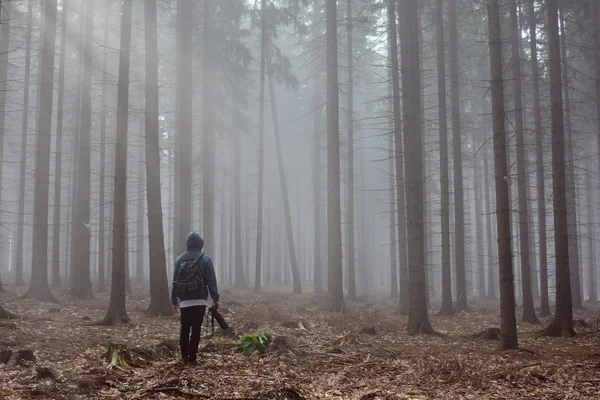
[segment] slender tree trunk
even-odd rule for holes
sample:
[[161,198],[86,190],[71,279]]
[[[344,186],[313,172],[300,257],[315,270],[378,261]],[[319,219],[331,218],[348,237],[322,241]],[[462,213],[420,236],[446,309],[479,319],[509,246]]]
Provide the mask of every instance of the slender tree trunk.
[[[286,233],[290,258],[292,276],[293,278],[294,294],[298,294],[302,293],[300,272],[296,254],[295,242],[293,232],[289,197],[282,150],[281,137],[279,125],[279,121],[273,76],[272,66],[267,58],[270,98],[275,137],[278,166],[285,218]],[[257,272],[256,278],[261,278]]]
[[504,350],[518,348],[515,308],[515,303],[510,226],[509,181],[506,177],[508,176],[507,156],[504,101],[504,92],[502,72],[502,48],[500,22],[500,8],[498,0],[488,0],[488,13],[491,80],[492,112],[494,132],[493,139],[494,149],[497,222],[500,289],[500,317],[501,321],[500,336],[500,348]]
[[572,302],[575,309],[583,309],[583,296],[580,281],[580,264],[578,230],[578,219],[577,212],[578,208],[576,192],[576,181],[573,149],[574,143],[571,120],[571,108],[569,84],[568,54],[568,50],[566,42],[565,25],[563,14],[562,5],[559,6],[560,22],[560,35],[562,50],[562,62],[564,66],[562,73],[564,97],[565,138],[566,154],[567,213],[568,223],[569,253],[569,266],[572,278],[571,283]]
[[487,253],[488,277],[488,285],[487,298],[491,300],[496,300],[495,288],[496,286],[494,277],[495,273],[494,262],[494,256],[492,234],[492,221],[491,214],[492,216],[491,204],[490,187],[489,176],[488,159],[489,153],[488,149],[489,145],[487,143],[484,147],[484,172],[485,178],[484,182],[485,188],[486,218]]
[[[24,93],[22,123],[21,146],[21,154],[19,184],[19,203],[18,220],[16,244],[16,285],[20,287],[24,285],[23,274],[23,250],[24,236],[25,198],[27,155],[28,132],[29,128],[29,110],[31,51],[32,23],[33,17],[33,0],[28,0],[27,17],[26,46],[25,62]],[[59,243],[54,235],[53,242],[53,250]],[[55,216],[56,214],[56,206],[60,202],[55,200]],[[63,55],[65,50],[61,50],[61,63]],[[57,146],[60,133],[59,134],[57,129]],[[60,160],[57,152],[57,162]],[[55,176],[60,180],[60,175]],[[59,121],[62,119],[59,113]],[[60,284],[60,274],[58,283]]]
[[213,119],[214,109],[215,104],[214,99],[215,95],[214,82],[216,78],[216,74],[215,55],[213,49],[215,45],[212,33],[214,29],[213,14],[216,7],[210,5],[214,2],[208,1],[204,1],[204,36],[203,34],[204,46],[203,91],[203,113],[202,117],[203,125],[202,172],[202,205],[201,216],[205,247],[205,252],[214,255],[215,247],[215,156],[216,149],[215,140],[215,123]]
[[245,276],[243,258],[242,235],[241,195],[241,158],[242,154],[241,147],[241,134],[239,131],[234,134],[233,140],[234,150],[234,212],[235,221],[234,225],[235,243],[235,289],[247,289],[248,285]]
[[540,316],[546,316],[550,314],[548,290],[547,245],[546,220],[545,197],[544,156],[543,145],[543,139],[540,98],[538,57],[537,54],[537,19],[534,6],[535,0],[528,0],[527,4],[528,10],[528,15],[530,39],[530,46],[532,73],[533,91],[534,122],[536,149],[536,165],[538,228],[539,254],[540,260]]
[[353,31],[352,0],[347,0],[347,19],[346,23],[347,31],[347,61],[348,81],[347,102],[348,146],[348,164],[347,209],[347,244],[348,254],[346,255],[347,259],[347,269],[348,275],[347,279],[348,285],[348,297],[355,302],[356,298],[355,247],[355,233],[354,220],[355,216],[354,209],[354,126],[353,103],[354,99],[353,88],[354,83],[353,78],[353,43],[352,39]]
[[326,43],[327,77],[327,152],[328,168],[327,203],[328,211],[327,215],[328,223],[328,286],[332,310],[339,313],[344,309],[343,286],[341,223],[340,174],[340,152],[339,119],[338,67],[337,20],[337,9],[336,0],[326,0]]
[[434,333],[429,321],[426,302],[427,293],[425,271],[423,208],[423,176],[422,147],[423,133],[421,117],[421,85],[419,47],[419,38],[418,6],[416,2],[409,0],[403,0],[401,9],[399,9],[401,46],[404,130],[404,148],[406,152],[405,164],[406,172],[405,183],[406,191],[408,247],[409,296],[410,300],[408,327],[409,334],[426,333]]
[[85,39],[86,43],[84,47],[83,60],[84,65],[83,72],[83,78],[79,151],[77,195],[77,217],[75,221],[75,228],[77,240],[77,247],[72,250],[76,252],[75,258],[77,273],[77,277],[71,289],[71,294],[75,297],[81,299],[89,299],[93,298],[90,271],[90,201],[91,189],[90,185],[91,167],[91,102],[93,55],[93,28],[94,4],[93,0],[87,0],[86,7],[86,20]]
[[49,287],[48,278],[48,230],[50,150],[52,123],[53,85],[56,34],[57,5],[56,0],[47,0],[45,4],[44,23],[39,101],[38,107],[39,111],[39,118],[37,126],[36,165],[35,171],[33,244],[35,242],[35,250],[32,255],[32,271],[30,285],[25,297],[37,297],[46,301],[58,302]]
[[[317,68],[314,74],[313,83],[313,96],[312,100],[313,114],[313,174],[314,232],[314,289],[315,293],[322,293],[323,289],[322,255],[321,214],[322,216],[321,163],[321,94],[321,88],[322,80],[320,76],[321,57],[317,56]],[[320,27],[322,25],[316,22],[319,17],[317,13],[321,8],[320,0],[314,0],[313,9],[313,40],[319,40],[321,34]],[[320,48],[316,50],[320,53]]]
[[106,7],[104,25],[104,43],[106,47],[103,51],[102,62],[102,86],[101,99],[100,132],[100,165],[99,188],[99,203],[98,218],[99,222],[98,231],[98,292],[106,292],[106,259],[105,218],[106,205],[105,202],[106,180],[106,132],[107,110],[106,104],[107,98],[107,83],[108,77],[107,68],[108,70],[107,60],[109,41],[108,42],[109,26],[109,20],[111,12],[111,8],[107,5]]
[[447,120],[446,87],[445,46],[443,12],[443,0],[436,0],[436,31],[437,53],[438,93],[439,127],[440,155],[441,229],[442,253],[442,304],[439,314],[451,316],[454,315],[454,311],[452,301],[452,296],[450,242],[450,199],[448,166],[448,143]]
[[558,10],[558,0],[546,0],[548,24],[547,28],[549,52],[549,61],[550,95],[551,111],[553,197],[555,244],[556,294],[556,311],[553,320],[543,333],[550,336],[574,336],[569,261],[568,225],[566,193],[565,148],[563,109],[561,81],[561,57],[559,39]]
[[[396,200],[395,179],[394,134],[395,133],[393,116],[394,110],[393,101],[392,72],[390,67],[389,72],[388,91],[389,113],[388,117],[390,132],[388,152],[389,152],[388,166],[389,182],[389,204],[390,214],[389,218],[390,258],[390,266],[391,270],[390,277],[391,278],[390,285],[391,291],[390,298],[394,299],[398,299],[399,294],[398,287],[398,276],[396,226],[397,225],[396,216],[396,208],[395,204]],[[390,28],[388,35],[396,34]],[[395,20],[395,15],[392,15],[392,19]]]
[[466,275],[465,262],[465,238],[464,215],[463,173],[462,160],[462,148],[460,110],[459,75],[459,45],[458,36],[456,0],[449,0],[449,17],[450,61],[451,105],[451,110],[453,142],[454,180],[455,232],[456,280],[457,298],[456,307],[457,311],[462,311],[468,309],[467,300]]
[[117,119],[116,148],[114,171],[114,205],[113,234],[112,281],[109,307],[103,323],[109,325],[116,325],[130,322],[126,310],[126,277],[127,237],[126,233],[127,183],[127,139],[129,92],[129,84],[131,45],[132,6],[134,0],[123,0],[121,19],[120,56],[119,69]]
[[[148,197],[145,192],[146,180],[144,175],[145,163],[143,150],[140,146],[138,153],[136,180],[137,180],[135,190],[136,194],[135,219],[135,277],[134,279],[136,284],[141,284],[144,279],[144,257],[145,233],[144,224],[145,215],[144,197]],[[135,124],[136,128],[136,134],[137,132],[141,143],[145,135],[144,134],[143,123],[137,119]],[[143,107],[143,103],[140,99],[140,107]]]
[[194,3],[186,0],[178,0],[178,12],[180,16],[178,35],[180,50],[180,59],[178,73],[178,113],[177,135],[179,139],[178,158],[179,163],[178,180],[178,217],[176,222],[179,227],[177,245],[181,252],[185,247],[186,236],[190,233],[191,227],[192,206],[191,201],[192,175],[192,112],[193,82],[192,59],[193,13]]
[[519,219],[520,257],[522,287],[523,314],[523,322],[538,324],[539,322],[535,314],[532,292],[531,277],[529,233],[529,220],[526,183],[526,170],[525,149],[523,119],[522,89],[521,76],[520,37],[521,33],[518,20],[517,0],[513,0],[510,5],[511,45],[512,65],[515,117],[516,132],[518,185]]
[[588,301],[594,303],[598,303],[598,296],[596,288],[595,254],[595,240],[594,217],[594,210],[593,191],[594,185],[591,172],[592,170],[592,166],[591,157],[593,156],[592,152],[588,152],[586,159],[586,165],[587,173],[586,177],[587,183],[586,195],[587,205],[587,236],[588,242],[587,246],[588,254],[588,273],[587,277],[588,289]]
[[394,129],[395,157],[396,175],[396,188],[398,240],[399,254],[399,310],[401,314],[407,315],[409,311],[409,292],[407,254],[406,211],[405,196],[404,159],[402,137],[402,124],[398,56],[396,17],[396,0],[388,0],[388,16],[392,82],[392,94]]
[[265,80],[267,56],[269,41],[267,30],[266,0],[261,0],[261,49],[260,61],[259,118],[258,164],[258,188],[257,230],[256,253],[255,282],[254,293],[261,293],[262,255],[263,229],[263,206],[264,184],[264,156],[265,106]]
[[484,268],[485,262],[484,252],[483,215],[481,196],[481,187],[480,162],[477,156],[477,151],[479,144],[477,140],[473,137],[472,150],[473,148],[474,182],[475,214],[476,234],[477,263],[478,295],[480,300],[487,298],[485,283],[485,272]]
[[146,173],[147,206],[148,210],[148,222],[150,281],[150,305],[148,309],[148,314],[156,316],[171,316],[173,312],[170,302],[168,282],[166,267],[161,190],[160,164],[159,117],[159,78],[158,67],[159,63],[158,50],[158,40],[157,5],[156,0],[146,0],[144,4],[145,10],[145,47],[146,59],[145,72],[146,83],[145,121]]
[[[0,29],[0,188],[2,187],[3,179],[3,155],[4,141],[6,134],[6,128],[5,124],[6,116],[7,83],[8,79],[9,55],[11,12],[12,3],[4,4],[4,7],[0,1],[0,20],[1,24]],[[1,204],[2,204],[1,193],[0,194],[0,209],[2,209]],[[4,252],[0,250],[0,257],[2,257]]]

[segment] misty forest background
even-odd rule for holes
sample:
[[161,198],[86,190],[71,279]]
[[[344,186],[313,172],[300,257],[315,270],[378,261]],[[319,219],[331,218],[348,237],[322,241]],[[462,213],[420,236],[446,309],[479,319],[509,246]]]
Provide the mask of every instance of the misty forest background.
[[573,335],[572,310],[598,300],[597,255],[600,88],[600,5],[595,1],[567,0],[528,1],[408,0],[268,0],[58,0],[1,1],[0,56],[0,285],[29,288],[25,295],[52,302],[60,290],[80,299],[91,299],[96,293],[112,291],[105,323],[127,322],[126,292],[150,290],[150,314],[171,315],[169,293],[173,260],[184,250],[186,234],[195,229],[205,238],[205,251],[213,257],[220,285],[260,291],[328,292],[332,310],[343,311],[344,303],[383,293],[397,299],[400,312],[409,315],[408,332],[434,332],[427,311],[448,315],[468,309],[472,300],[500,300],[503,348],[517,347],[515,319],[538,324],[538,317],[556,313],[545,334]]

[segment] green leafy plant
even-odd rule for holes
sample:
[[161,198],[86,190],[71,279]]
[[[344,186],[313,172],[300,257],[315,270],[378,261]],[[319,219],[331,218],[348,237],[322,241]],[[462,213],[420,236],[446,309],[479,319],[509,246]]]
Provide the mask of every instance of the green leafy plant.
[[257,351],[261,353],[265,353],[268,347],[272,340],[271,334],[265,331],[259,331],[255,333],[249,333],[244,335],[240,338],[240,342],[238,347],[247,357]]

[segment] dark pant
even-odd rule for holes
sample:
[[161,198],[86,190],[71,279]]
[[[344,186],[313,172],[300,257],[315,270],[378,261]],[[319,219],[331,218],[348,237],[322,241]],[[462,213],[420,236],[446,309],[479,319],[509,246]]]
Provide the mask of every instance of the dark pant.
[[[181,321],[180,338],[180,346],[182,358],[186,360],[196,361],[200,339],[201,328],[205,314],[206,306],[193,306],[189,307],[181,308],[180,323]],[[191,340],[190,337],[190,328],[191,330]]]

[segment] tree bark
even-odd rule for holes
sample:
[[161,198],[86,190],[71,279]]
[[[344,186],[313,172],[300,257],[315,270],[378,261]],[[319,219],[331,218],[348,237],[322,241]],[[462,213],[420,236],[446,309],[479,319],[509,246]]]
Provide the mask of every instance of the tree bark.
[[108,42],[109,26],[109,19],[111,12],[110,8],[107,4],[106,8],[104,24],[104,41],[105,47],[102,58],[102,81],[100,127],[100,165],[99,188],[99,203],[98,218],[99,222],[98,231],[98,292],[106,292],[106,260],[105,215],[106,206],[105,202],[106,180],[106,131],[107,109],[106,105],[107,97],[107,83],[108,77],[107,68],[108,70],[107,60],[109,41]]
[[[314,289],[315,293],[322,293],[323,289],[323,272],[321,234],[322,195],[321,184],[321,141],[320,137],[321,133],[321,89],[322,80],[320,77],[321,56],[317,55],[317,66],[313,80],[313,97],[312,101],[313,109],[313,188],[314,214],[314,247],[313,251],[314,261]],[[321,4],[320,0],[314,0],[313,7],[313,27],[312,36],[315,41],[319,40],[321,35],[321,24],[317,22],[319,19],[318,13],[321,9]],[[317,53],[321,52],[317,46]]]
[[242,235],[241,195],[241,159],[242,155],[241,146],[241,132],[238,131],[233,134],[234,156],[234,213],[235,221],[234,225],[235,245],[235,289],[247,289],[248,284],[245,276],[243,258]]
[[485,189],[486,217],[487,254],[488,278],[488,283],[487,298],[490,300],[496,300],[495,288],[496,286],[494,277],[495,273],[494,262],[494,256],[492,234],[492,220],[491,216],[492,214],[491,205],[490,186],[489,177],[488,158],[489,154],[488,149],[488,144],[485,144],[484,149],[484,173],[485,177],[484,181]]
[[90,271],[90,203],[91,187],[90,183],[91,173],[91,98],[93,63],[93,30],[94,4],[93,0],[87,0],[86,7],[86,18],[85,43],[83,57],[83,73],[80,134],[79,147],[78,177],[77,190],[77,211],[75,223],[75,228],[77,240],[77,246],[72,250],[76,252],[75,261],[76,277],[71,288],[71,293],[74,297],[85,300],[93,298]]
[[545,194],[544,157],[540,98],[538,57],[537,52],[537,19],[534,6],[535,0],[528,0],[527,4],[528,10],[528,15],[530,39],[530,45],[533,91],[534,122],[536,149],[537,210],[538,214],[538,232],[540,267],[540,316],[546,316],[550,314],[548,290],[547,247]]
[[456,0],[449,0],[449,15],[450,63],[451,105],[451,110],[453,142],[454,180],[455,232],[456,281],[457,296],[456,307],[457,311],[462,311],[468,309],[467,300],[466,276],[465,263],[465,238],[464,215],[463,173],[462,160],[462,148],[460,110],[459,75],[459,58],[458,56],[459,48],[457,20]]
[[410,306],[409,310],[408,329],[408,334],[429,333],[435,333],[429,321],[427,309],[427,293],[425,271],[423,208],[423,172],[422,151],[423,129],[421,117],[421,82],[420,71],[418,6],[417,2],[410,0],[403,0],[401,9],[399,10],[401,47],[403,102],[404,139],[406,178],[405,176],[408,247],[409,297]]
[[[24,262],[23,258],[25,203],[25,198],[27,155],[27,150],[28,136],[30,81],[31,53],[32,22],[33,18],[33,0],[29,0],[27,10],[26,50],[25,61],[24,93],[22,123],[21,146],[21,154],[19,184],[19,205],[17,231],[16,246],[16,285],[20,287],[24,285],[23,274],[23,266]],[[53,237],[53,250],[59,243],[56,236]],[[58,147],[60,134],[57,128],[57,149]],[[55,200],[55,207],[54,212],[56,216],[56,205],[60,203]],[[64,51],[61,50],[61,62]],[[57,162],[60,160],[57,150]],[[61,176],[56,175],[59,181]],[[59,113],[59,121],[62,119]],[[58,283],[60,284],[60,275]]]
[[192,206],[191,201],[192,175],[192,109],[193,87],[192,55],[193,17],[194,2],[183,0],[178,0],[178,11],[179,15],[178,38],[180,49],[180,56],[178,74],[178,112],[177,137],[179,138],[178,159],[178,208],[177,213],[178,237],[177,244],[179,251],[185,250],[186,239],[191,229]]
[[[390,299],[398,299],[399,294],[398,287],[397,241],[396,236],[396,209],[395,204],[396,198],[395,181],[394,132],[395,134],[393,114],[394,112],[393,101],[392,72],[390,67],[388,82],[388,93],[389,115],[388,119],[390,132],[388,153],[389,195],[389,229],[390,251]],[[395,30],[393,31],[389,28],[388,36],[395,34]],[[392,15],[392,19],[395,19],[395,15]],[[393,5],[395,0],[391,0]]]
[[119,70],[117,116],[116,151],[114,168],[114,182],[113,240],[112,244],[113,250],[112,264],[111,291],[109,307],[107,313],[102,322],[107,325],[116,325],[130,322],[126,310],[126,260],[127,238],[126,234],[127,182],[127,141],[130,71],[132,13],[133,0],[123,0],[121,20],[120,55]]
[[[279,125],[279,121],[273,76],[272,65],[267,57],[270,98],[276,146],[278,167],[285,217],[286,233],[290,258],[291,268],[294,290],[294,294],[302,294],[300,270],[297,259],[292,223],[289,197],[282,150],[281,137]],[[259,279],[260,275],[255,275]]]
[[[7,89],[9,58],[9,51],[11,23],[11,3],[6,4],[2,7],[1,1],[0,6],[1,10],[0,15],[1,22],[0,31],[0,188],[2,187],[3,165],[4,164],[3,157],[4,140],[6,135],[6,128],[5,124],[6,116],[6,102],[8,87]],[[0,208],[1,210],[2,197],[0,192]]]
[[254,293],[261,293],[262,255],[263,229],[263,206],[264,184],[264,165],[265,151],[264,147],[265,123],[265,80],[267,55],[269,44],[269,39],[267,29],[266,0],[261,0],[261,31],[260,64],[259,113],[259,121],[258,162],[258,188],[257,231],[255,270],[255,282]]
[[45,301],[58,302],[50,289],[48,281],[48,230],[50,150],[52,123],[53,85],[56,32],[57,6],[56,0],[47,0],[45,3],[43,40],[41,66],[40,91],[38,101],[39,116],[37,128],[36,163],[35,169],[33,242],[37,246],[32,255],[32,271],[30,285],[25,297],[37,297]]
[[502,48],[500,22],[500,8],[498,0],[488,0],[487,10],[488,14],[491,81],[492,111],[494,135],[493,134],[495,170],[496,205],[498,244],[500,291],[500,348],[504,350],[518,348],[515,307],[510,222],[509,184],[508,174],[507,159],[504,99],[504,92],[502,72]]
[[588,152],[586,159],[586,166],[587,172],[586,176],[587,184],[586,194],[587,206],[587,237],[588,241],[587,245],[588,255],[588,273],[587,277],[588,289],[588,301],[594,303],[598,303],[598,297],[596,285],[595,254],[595,240],[594,217],[593,185],[594,185],[591,172],[592,170],[592,163],[591,159],[593,155],[592,152]]
[[396,0],[388,0],[388,16],[392,82],[392,94],[394,129],[396,181],[396,200],[399,259],[399,310],[402,315],[407,315],[409,312],[409,292],[407,254],[406,211],[405,194],[404,157],[403,149],[400,84],[399,79],[398,48],[397,40],[396,11]]
[[566,194],[565,155],[563,108],[561,81],[561,57],[559,39],[558,12],[558,0],[547,0],[546,4],[548,24],[547,28],[549,52],[549,66],[551,115],[553,198],[555,245],[556,293],[556,307],[555,316],[543,333],[550,336],[563,336],[567,337],[574,336],[569,261],[568,224]]
[[204,1],[204,20],[203,39],[204,43],[203,94],[203,112],[202,116],[203,126],[202,171],[202,203],[201,218],[204,242],[204,251],[214,256],[215,246],[215,156],[216,151],[215,138],[215,125],[213,117],[215,104],[214,99],[216,95],[214,84],[216,77],[216,69],[215,60],[213,31],[214,29],[213,14],[216,10],[211,1]]
[[512,66],[515,115],[517,158],[519,218],[520,259],[522,287],[523,315],[523,322],[538,324],[539,322],[535,314],[532,292],[531,277],[529,233],[529,220],[526,183],[526,169],[523,114],[521,72],[520,39],[521,33],[518,20],[517,0],[513,0],[510,4],[511,46],[511,58]]
[[[354,126],[353,103],[354,99],[353,88],[354,83],[353,78],[353,32],[352,0],[347,0],[347,6],[346,13],[347,19],[346,23],[347,33],[347,70],[348,76],[347,105],[348,153],[348,174],[347,197],[347,221],[346,225],[347,235],[347,256],[347,274],[348,296],[350,300],[355,301],[356,297],[355,249],[355,231],[354,220],[355,216],[354,207]],[[366,263],[362,265],[366,268]]]
[[439,314],[450,316],[454,315],[452,296],[450,242],[450,199],[448,166],[448,143],[447,120],[446,87],[445,47],[443,9],[443,0],[436,0],[436,32],[437,54],[438,98],[439,124],[440,158],[441,226],[442,256],[442,304]]
[[480,162],[477,156],[477,151],[479,144],[477,140],[473,136],[472,149],[473,151],[474,179],[475,217],[476,231],[477,268],[478,294],[480,300],[487,298],[485,283],[485,271],[484,267],[485,263],[484,251],[483,246],[484,242],[483,227],[483,216],[481,194],[481,189]]
[[571,282],[572,303],[575,309],[583,309],[583,296],[580,281],[580,258],[579,254],[578,223],[577,209],[579,208],[576,193],[576,183],[574,159],[574,143],[571,119],[571,106],[569,84],[568,54],[562,5],[559,6],[560,22],[560,37],[562,49],[562,62],[564,66],[562,73],[564,97],[565,139],[566,155],[567,214],[568,222],[569,254],[569,265],[572,277]]
[[148,222],[150,280],[150,305],[148,309],[148,314],[156,316],[169,316],[174,314],[170,302],[170,297],[166,267],[161,190],[159,124],[159,76],[157,5],[156,0],[147,0],[144,2],[145,12],[146,91],[145,112],[146,179]]
[[340,313],[344,307],[342,257],[340,179],[340,149],[339,124],[338,63],[337,22],[337,9],[336,0],[326,0],[326,52],[327,74],[327,156],[328,163],[327,173],[328,241],[328,286],[332,310]]

